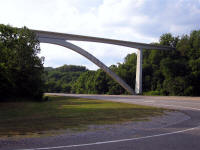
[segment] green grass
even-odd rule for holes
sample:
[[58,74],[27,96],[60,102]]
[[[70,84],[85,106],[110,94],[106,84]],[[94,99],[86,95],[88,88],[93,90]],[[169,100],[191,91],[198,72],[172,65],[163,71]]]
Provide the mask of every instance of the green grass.
[[85,128],[89,125],[100,124],[109,124],[144,120],[152,116],[161,115],[164,113],[165,109],[158,108],[146,106],[137,105],[122,103],[113,102],[98,100],[93,100],[76,98],[56,96],[50,96],[50,101],[44,102],[14,102],[0,103],[0,137],[5,136],[28,135],[33,134],[37,134],[46,131],[62,129],[78,129]]
[[158,96],[165,95],[160,91],[149,91],[147,92],[143,92],[143,95],[150,96]]

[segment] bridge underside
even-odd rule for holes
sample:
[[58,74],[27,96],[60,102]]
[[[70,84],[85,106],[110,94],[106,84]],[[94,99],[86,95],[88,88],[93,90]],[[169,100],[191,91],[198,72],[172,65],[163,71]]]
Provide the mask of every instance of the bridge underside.
[[[69,34],[52,32],[47,31],[33,30],[31,31],[35,32],[37,37],[39,41],[43,43],[47,43],[59,45],[70,49],[82,55],[98,66],[103,70],[112,78],[117,82],[127,91],[131,94],[141,94],[142,92],[142,50],[145,49],[166,50],[173,50],[173,48],[165,46],[161,46],[149,44],[124,41],[109,39],[94,37],[78,35]],[[137,58],[136,80],[135,85],[135,91],[117,75],[112,71],[104,64],[95,57],[83,49],[67,41],[70,41],[68,40],[81,41],[85,41],[94,42],[105,43],[110,44],[123,46],[132,48],[136,48],[138,49]]]

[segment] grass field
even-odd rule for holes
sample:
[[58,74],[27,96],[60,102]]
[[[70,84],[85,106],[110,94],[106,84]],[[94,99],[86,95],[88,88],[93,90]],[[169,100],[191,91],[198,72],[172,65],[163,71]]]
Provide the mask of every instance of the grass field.
[[104,101],[100,100],[93,100],[76,98],[56,96],[50,96],[50,101],[44,102],[14,102],[0,103],[0,137],[22,135],[40,134],[44,131],[48,131],[62,129],[81,129],[85,128],[89,125],[100,124],[107,124],[120,123],[124,122],[145,120],[149,117],[163,114],[166,109],[157,108],[153,107],[130,104],[121,103]]

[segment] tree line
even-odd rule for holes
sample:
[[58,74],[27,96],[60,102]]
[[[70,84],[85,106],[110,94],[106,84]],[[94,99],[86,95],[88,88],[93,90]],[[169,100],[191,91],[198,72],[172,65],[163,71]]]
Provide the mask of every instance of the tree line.
[[49,67],[45,67],[44,71],[45,87],[45,92],[55,92],[59,93],[60,92],[71,93],[72,89],[72,86],[74,83],[79,77],[82,73],[88,71],[86,68],[87,67],[82,66],[68,65],[63,65],[63,66],[56,68]]
[[[190,32],[190,35],[174,36],[169,33],[161,35],[159,42],[153,44],[170,46],[176,48],[173,50],[143,50],[143,90],[144,94],[151,95],[176,95],[181,96],[185,95],[190,96],[200,96],[200,30]],[[99,69],[96,71],[85,70],[84,72],[80,72],[80,76],[75,76],[78,78],[65,82],[62,78],[57,78],[57,83],[68,84],[69,86],[68,90],[61,90],[62,92],[73,93],[101,94],[128,94],[120,85],[113,80],[103,71],[103,70]],[[134,53],[126,56],[123,63],[119,63],[116,65],[112,65],[108,67],[121,77],[127,83],[134,89],[135,85],[136,63],[137,55]],[[47,91],[52,91],[50,87]]]

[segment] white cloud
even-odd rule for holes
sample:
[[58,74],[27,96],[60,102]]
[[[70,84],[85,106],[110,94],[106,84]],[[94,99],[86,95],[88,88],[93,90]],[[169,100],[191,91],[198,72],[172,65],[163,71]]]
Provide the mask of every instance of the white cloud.
[[[0,23],[7,24],[18,27],[26,26],[34,29],[54,31],[66,33],[78,34],[125,40],[139,42],[144,42],[148,43],[157,41],[160,35],[167,32],[172,32],[174,35],[188,33],[192,30],[199,29],[200,21],[200,0],[167,0],[163,1],[159,0],[89,0],[85,1],[81,0],[19,0],[15,1],[11,0],[0,0]],[[85,58],[74,52],[58,46],[52,46],[48,44],[42,44],[41,49],[42,47],[41,55],[45,55],[46,59],[45,66],[59,66],[65,64],[87,65],[88,68],[95,68],[93,64]],[[102,44],[78,42],[74,42],[78,45],[82,47],[102,61],[107,65],[115,64],[118,62],[122,62],[125,56],[129,53],[135,52],[133,51],[135,50],[127,48]]]

